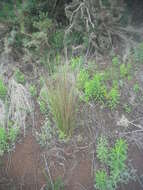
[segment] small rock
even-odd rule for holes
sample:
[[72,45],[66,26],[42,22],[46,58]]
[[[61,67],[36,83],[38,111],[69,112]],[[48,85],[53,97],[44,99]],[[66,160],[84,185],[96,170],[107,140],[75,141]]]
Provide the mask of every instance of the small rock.
[[129,125],[129,120],[124,116],[126,115],[122,115],[121,119],[118,121],[117,122],[117,126],[119,126],[126,127],[126,129]]

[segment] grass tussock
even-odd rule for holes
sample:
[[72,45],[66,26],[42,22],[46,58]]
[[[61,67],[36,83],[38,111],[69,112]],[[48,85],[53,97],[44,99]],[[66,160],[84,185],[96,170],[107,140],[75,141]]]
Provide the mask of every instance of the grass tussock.
[[48,93],[49,105],[56,124],[59,130],[59,133],[61,137],[62,138],[66,136],[67,137],[71,136],[76,125],[75,124],[77,107],[78,105],[78,100],[75,85],[75,79],[73,75],[66,70],[63,69],[62,71],[55,75],[54,79],[48,81],[47,85],[48,89]]
[[8,120],[13,121],[14,121],[14,125],[19,127],[24,129],[24,135],[25,133],[26,123],[26,119],[27,115],[32,113],[32,107],[33,109],[32,103],[29,92],[27,90],[22,84],[18,83],[12,78],[9,83],[9,89],[8,93],[10,98],[9,108],[8,115]]

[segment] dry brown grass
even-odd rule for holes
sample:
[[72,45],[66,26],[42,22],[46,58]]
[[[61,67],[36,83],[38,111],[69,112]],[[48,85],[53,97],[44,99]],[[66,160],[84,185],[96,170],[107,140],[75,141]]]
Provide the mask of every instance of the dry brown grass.
[[9,93],[10,100],[8,114],[8,121],[10,120],[14,121],[14,125],[19,127],[23,129],[25,136],[26,122],[26,118],[29,113],[31,117],[32,115],[33,106],[30,95],[26,88],[21,84],[18,83],[12,78],[9,82],[8,95]]

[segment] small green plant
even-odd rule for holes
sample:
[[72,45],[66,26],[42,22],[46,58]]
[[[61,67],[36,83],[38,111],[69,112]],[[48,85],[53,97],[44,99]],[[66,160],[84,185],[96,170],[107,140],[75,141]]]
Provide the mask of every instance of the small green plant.
[[102,190],[107,190],[107,187],[109,190],[108,185],[109,187],[108,181],[109,183],[108,179],[107,172],[103,170],[101,170],[99,171],[96,172],[95,180],[96,178],[95,184],[96,182],[95,189]]
[[24,74],[18,69],[15,71],[15,78],[18,83],[25,84],[26,82]]
[[122,183],[128,183],[129,179],[133,179],[134,176],[133,175],[131,171],[127,166],[126,164],[127,158],[127,145],[126,141],[122,139],[118,139],[113,147],[109,147],[109,145],[107,140],[105,137],[101,137],[98,139],[97,146],[97,157],[101,163],[101,166],[105,166],[103,167],[107,169],[105,169],[97,170],[95,176],[95,186],[94,186],[96,190],[116,190],[119,184]]
[[32,97],[35,97],[37,94],[37,89],[35,85],[30,85],[29,90]]
[[78,88],[83,90],[85,86],[85,83],[89,80],[89,76],[88,72],[84,69],[80,70],[80,71],[77,77],[77,84]]
[[53,135],[52,136],[53,133],[49,120],[46,120],[45,124],[41,127],[41,132],[36,131],[36,139],[41,146],[44,147],[49,145],[52,139]]
[[55,179],[52,183],[50,179],[49,181],[49,179],[46,174],[47,184],[45,190],[64,190],[64,184],[61,178],[59,176],[56,180]]
[[38,98],[38,101],[40,108],[41,113],[46,114],[48,113],[48,93],[47,88],[45,84],[45,82],[40,92],[40,94]]
[[83,58],[81,57],[74,57],[72,58],[71,58],[70,62],[72,69],[75,69],[81,67],[83,63]]
[[17,127],[10,127],[8,131],[8,139],[10,143],[15,143],[16,140],[19,133],[19,128]]
[[117,56],[115,56],[114,58],[113,56],[112,63],[114,66],[118,66],[119,64],[119,60]]
[[1,157],[8,148],[8,142],[6,141],[8,141],[6,129],[4,127],[0,127],[0,155]]
[[0,77],[0,99],[4,100],[7,94],[7,89],[2,79]]
[[135,85],[134,83],[133,89],[135,93],[138,93],[140,91],[140,87],[138,83],[136,83]]
[[40,105],[40,110],[42,114],[47,114],[47,102],[46,102],[39,97],[38,99],[39,107]]
[[103,75],[100,73],[98,73],[94,75],[93,79],[90,80],[85,83],[85,97],[87,101],[91,99],[93,99],[97,101],[104,102],[106,98],[107,92],[106,85],[104,83],[103,79]]
[[114,85],[111,89],[107,95],[107,102],[108,106],[112,109],[116,107],[119,102],[120,96],[119,89],[118,91],[118,86],[116,85]]
[[98,159],[104,163],[107,163],[108,159],[108,154],[109,152],[108,147],[109,149],[108,144],[108,142],[106,138],[104,137],[100,137],[98,141],[98,143],[96,151]]
[[52,35],[50,39],[49,40],[53,49],[54,48],[57,50],[61,50],[63,47],[64,34],[64,30],[58,29],[52,34]]
[[124,108],[125,112],[127,113],[131,113],[131,109],[130,105],[126,104],[125,103]]
[[135,58],[135,62],[136,61],[140,63],[143,64],[143,42],[139,44],[137,48],[136,47],[134,54]]
[[127,65],[125,64],[121,64],[120,67],[120,76],[123,78],[128,77],[130,73],[131,68],[131,64],[128,63]]
[[13,122],[9,122],[11,123],[8,123],[8,129],[7,129],[4,127],[0,126],[0,156],[2,156],[6,151],[10,150],[13,145],[16,141],[17,137],[19,133],[19,129],[20,128],[16,127],[11,126],[13,125]]

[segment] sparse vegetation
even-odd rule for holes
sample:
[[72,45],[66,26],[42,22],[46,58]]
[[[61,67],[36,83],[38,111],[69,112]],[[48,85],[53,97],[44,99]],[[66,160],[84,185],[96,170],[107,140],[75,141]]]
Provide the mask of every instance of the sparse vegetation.
[[[132,160],[141,164],[136,158],[143,149],[142,127],[143,93],[143,49],[142,34],[143,28],[142,23],[143,13],[142,15],[143,1],[118,0],[15,0],[0,1],[0,157],[8,153],[1,164],[0,174],[1,178],[0,189],[12,189],[39,188],[43,190],[63,190],[64,186],[69,189],[92,189],[94,184],[95,190],[115,190],[134,179],[134,169],[132,165]],[[10,183],[16,183],[12,178],[17,179],[16,187],[12,187]],[[138,176],[138,186],[143,187]],[[43,178],[46,170],[46,178],[45,185]],[[10,171],[10,180],[6,179]],[[96,138],[100,135],[102,136],[96,142]],[[10,152],[15,148],[15,152]],[[132,158],[132,153],[136,153]],[[119,137],[125,137],[125,140]]]
[[40,108],[41,113],[46,114],[48,113],[48,90],[45,84],[45,82],[42,84],[44,84],[42,88],[41,89],[40,94],[38,98],[38,101]]
[[117,189],[117,188],[120,183],[124,183],[126,184],[131,179],[133,179],[133,176],[126,163],[127,159],[127,143],[122,139],[118,139],[115,144],[114,147],[110,148],[107,139],[104,137],[100,137],[97,144],[97,156],[99,160],[103,165],[107,169],[101,169],[96,171],[95,178],[95,189],[102,190],[113,190]]
[[10,127],[8,130],[8,138],[10,142],[11,143],[15,143],[15,142],[20,130],[18,127]]
[[53,131],[50,123],[49,120],[46,120],[44,125],[41,127],[41,131],[40,132],[36,131],[36,139],[38,142],[42,147],[49,146],[52,140],[53,136]]
[[37,94],[37,89],[35,85],[30,85],[29,90],[30,92],[32,97],[35,97]]
[[25,84],[26,82],[24,74],[18,69],[15,71],[15,78],[18,83]]
[[120,66],[120,74],[122,78],[127,77],[129,76],[131,68],[131,64],[126,64],[128,65],[122,64]]
[[141,64],[143,64],[143,42],[142,42],[138,45],[137,49],[136,47],[134,51],[136,52],[134,52],[135,60],[136,61]]
[[55,180],[54,181],[52,184],[48,177],[46,177],[47,179],[47,184],[45,190],[64,190],[64,185],[62,179],[59,177]]
[[6,150],[7,150],[8,146],[7,139],[7,135],[6,131],[4,127],[0,127],[0,155],[1,157]]
[[7,94],[7,90],[6,86],[3,81],[1,77],[0,79],[0,99],[4,100]]
[[119,64],[119,59],[116,55],[114,58],[113,56],[112,62],[113,66],[118,66]]
[[125,103],[124,108],[125,112],[127,113],[131,113],[132,110],[130,105],[126,104]]
[[19,128],[12,128],[14,127],[9,128],[8,132],[4,127],[0,127],[0,156],[3,156],[4,153],[9,150],[16,141],[17,137],[19,133]]
[[138,83],[136,83],[135,85],[134,83],[133,89],[135,93],[138,93],[140,91],[140,87]]
[[85,83],[88,82],[89,78],[89,76],[88,72],[84,69],[80,70],[78,75],[77,78],[77,84],[79,89],[84,90],[85,86]]
[[74,69],[78,68],[78,69],[82,67],[83,65],[83,58],[81,57],[76,56],[78,57],[72,57],[70,61],[70,62],[72,69]]
[[118,86],[114,85],[109,92],[107,96],[107,100],[108,106],[112,109],[116,107],[119,102],[120,96],[119,89],[118,91]]

